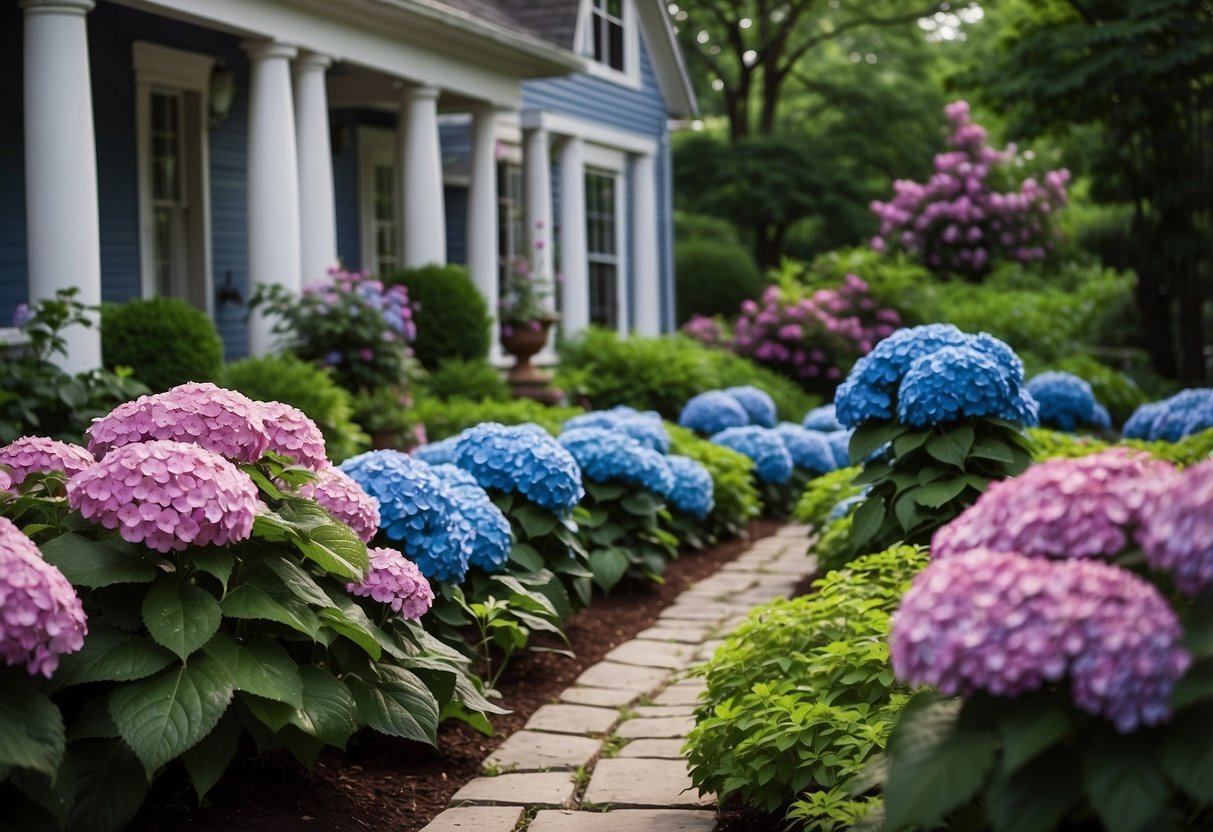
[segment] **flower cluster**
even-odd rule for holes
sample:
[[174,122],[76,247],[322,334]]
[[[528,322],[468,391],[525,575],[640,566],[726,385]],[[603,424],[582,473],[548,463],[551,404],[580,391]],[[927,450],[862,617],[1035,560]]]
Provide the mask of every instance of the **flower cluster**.
[[405,620],[419,620],[430,608],[434,599],[434,592],[418,567],[397,550],[385,547],[368,549],[370,568],[364,579],[359,583],[348,583],[347,591],[361,597],[369,597],[378,602],[387,604]]
[[826,438],[830,445],[834,458],[836,468],[848,467],[850,463],[849,449],[850,441],[854,432],[853,429],[842,429],[827,433]]
[[93,423],[86,431],[89,451],[99,459],[115,448],[149,440],[170,440],[194,444],[237,462],[254,462],[261,458],[271,441],[261,418],[261,405],[237,392],[220,388],[210,383],[187,382],[162,393],[146,395],[120,405]]
[[316,423],[299,409],[280,402],[257,402],[259,414],[269,438],[268,450],[290,457],[296,463],[315,472],[331,465],[325,449],[324,437]]
[[2,497],[14,487],[13,481],[7,470],[0,466],[0,497]]
[[1193,388],[1184,390],[1167,399],[1140,406],[1124,425],[1123,434],[1126,438],[1133,438],[1174,442],[1184,437],[1213,427],[1213,388]]
[[459,436],[452,436],[441,440],[421,445],[412,450],[412,455],[416,458],[432,465],[449,464],[455,464],[455,450],[459,440]]
[[[504,331],[507,326],[529,325],[558,320],[552,305],[553,289],[551,282],[542,275],[542,262],[547,246],[544,239],[535,239],[528,255],[516,255],[503,260],[504,273],[498,305],[498,315]],[[542,230],[542,222],[538,221],[535,226],[536,230]]]
[[832,432],[843,428],[837,417],[835,404],[831,403],[812,409],[802,419],[802,426],[808,430],[823,432]]
[[1050,371],[1039,374],[1027,382],[1027,390],[1039,404],[1039,421],[1041,426],[1054,428],[1071,433],[1080,427],[1100,429],[1110,429],[1110,417],[1107,410],[1096,400],[1090,384],[1074,374],[1058,371]]
[[723,391],[735,399],[745,411],[749,420],[749,424],[772,429],[778,421],[775,402],[769,394],[762,390],[750,385],[727,388]]
[[910,685],[932,685],[947,695],[967,695],[983,690],[998,696],[1014,697],[1070,676],[1070,696],[1078,708],[1108,718],[1122,732],[1164,721],[1169,715],[1168,701],[1174,685],[1191,661],[1179,644],[1182,632],[1176,615],[1156,588],[1120,567],[1091,560],[1046,561],[1011,552],[993,552],[980,549],[933,563],[916,578],[896,614],[890,639],[892,664],[898,679]]
[[491,574],[501,570],[509,558],[512,546],[512,535],[509,521],[471,474],[451,464],[440,464],[432,467],[433,471],[445,481],[456,510],[460,516],[456,521],[466,525],[470,538],[469,563]]
[[1168,492],[1166,498],[1158,501],[1146,517],[1137,535],[1151,568],[1170,572],[1177,588],[1186,595],[1193,596],[1213,586],[1213,459],[1186,469]]
[[663,455],[641,444],[625,434],[601,428],[583,427],[563,432],[557,440],[567,449],[576,461],[584,477],[599,482],[621,482],[639,485],[658,495],[667,496],[674,486],[673,476]]
[[12,472],[11,482],[8,486],[0,483],[0,490],[5,490],[12,485],[20,485],[30,473],[63,472],[70,476],[83,470],[94,463],[94,457],[85,449],[76,445],[43,437],[24,436],[0,448],[0,465],[7,466]]
[[935,155],[935,173],[925,184],[901,179],[893,183],[895,194],[891,202],[874,201],[870,207],[880,220],[880,232],[870,243],[876,251],[905,250],[932,268],[972,276],[984,275],[1000,258],[1024,263],[1042,260],[1055,245],[1052,215],[1066,204],[1069,173],[1066,169],[1047,171],[1040,181],[1030,176],[1010,185],[1011,190],[997,191],[993,178],[1011,179],[1013,170],[1024,162],[1013,145],[1000,152],[987,145],[986,130],[972,121],[968,104],[961,100],[948,105],[945,112],[954,129],[948,140],[951,150]]
[[727,447],[748,457],[755,462],[755,473],[760,481],[779,484],[787,482],[791,475],[793,467],[792,458],[782,439],[774,430],[755,426],[744,426],[726,429],[712,436],[711,441],[716,444]]
[[249,538],[258,502],[257,490],[248,475],[217,453],[196,445],[169,440],[157,440],[125,445],[109,452],[102,460],[70,478],[67,485],[68,503],[86,518],[108,529],[117,529],[123,539],[161,552],[180,551],[192,546],[223,545]]
[[825,434],[817,431],[811,431],[792,423],[784,422],[775,427],[775,432],[787,448],[795,468],[806,470],[816,475],[835,470],[837,466],[833,449]]
[[734,325],[733,349],[737,354],[769,367],[802,383],[832,386],[857,358],[869,352],[875,343],[892,333],[900,325],[900,318],[893,309],[878,309],[869,294],[869,285],[851,273],[838,289],[821,289],[806,297],[791,288],[774,285],[767,287],[759,300],[745,300]]
[[620,405],[605,411],[594,411],[576,416],[566,421],[562,427],[565,431],[586,427],[591,427],[612,430],[626,435],[643,445],[661,454],[669,453],[670,439],[660,415],[654,411],[638,411],[625,405]]
[[745,426],[749,424],[749,417],[745,410],[735,398],[719,390],[714,390],[695,395],[685,404],[680,414],[678,423],[682,426],[703,434],[714,434],[728,428]]
[[732,342],[731,333],[727,324],[720,318],[694,314],[681,328],[682,332],[705,346],[723,348],[730,347]]
[[8,665],[24,665],[30,674],[40,674],[48,678],[57,670],[60,655],[81,650],[88,630],[83,607],[73,587],[58,569],[44,561],[38,548],[8,519],[0,517],[0,658]]
[[367,493],[358,483],[342,470],[330,467],[320,471],[314,481],[304,484],[299,490],[301,495],[315,500],[336,519],[351,527],[364,543],[369,543],[377,533],[380,523],[380,515],[378,501]]
[[388,538],[401,544],[404,554],[414,562],[425,576],[438,581],[462,581],[467,569],[471,552],[470,529],[455,510],[455,502],[445,482],[428,464],[394,450],[375,450],[346,460],[339,467],[379,503],[381,532]]
[[714,509],[714,483],[708,471],[697,461],[688,457],[677,455],[672,455],[665,458],[673,479],[673,486],[668,495],[668,500],[672,508],[690,515],[701,521]]
[[460,435],[455,451],[455,464],[472,474],[483,488],[508,493],[518,492],[535,505],[561,515],[569,513],[582,499],[584,492],[577,463],[567,450],[537,425],[508,426],[492,422],[485,422],[467,429]]
[[1101,558],[1110,559],[1128,547],[1135,530],[1158,510],[1160,494],[1176,491],[1178,474],[1171,465],[1143,454],[1117,448],[1080,458],[1050,460],[1032,466],[1016,478],[993,482],[982,496],[958,517],[935,533],[931,549],[933,559],[951,558],[976,548],[1017,552],[1025,556],[1063,559]]

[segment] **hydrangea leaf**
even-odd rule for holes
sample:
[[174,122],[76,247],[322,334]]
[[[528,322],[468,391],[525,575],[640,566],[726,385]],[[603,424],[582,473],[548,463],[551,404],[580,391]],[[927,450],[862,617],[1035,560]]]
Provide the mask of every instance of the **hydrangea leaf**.
[[332,674],[322,669],[310,666],[302,666],[299,671],[304,685],[303,706],[290,715],[289,722],[308,735],[342,749],[350,737],[358,727],[356,703],[348,687]]
[[39,692],[32,681],[21,671],[5,671],[0,689],[0,764],[32,769],[54,777],[64,756],[66,742],[64,724],[58,707],[45,695]]
[[883,497],[874,496],[860,503],[853,516],[852,532],[857,548],[861,548],[865,542],[872,539],[879,530],[884,518],[885,506],[885,501]]
[[913,500],[920,505],[930,508],[936,508],[941,507],[961,494],[968,485],[967,479],[963,477],[955,477],[921,486],[913,492]]
[[349,580],[357,581],[362,579],[369,567],[369,557],[366,546],[352,529],[340,523],[332,523],[311,530],[296,543],[297,548],[304,556],[313,561],[330,573]]
[[1150,739],[1139,734],[1113,735],[1110,730],[1094,737],[1085,747],[1082,763],[1082,781],[1085,792],[1098,816],[1109,832],[1138,832],[1149,827],[1150,822],[1162,811],[1171,791],[1158,760]]
[[232,680],[234,688],[268,699],[285,703],[297,708],[302,705],[302,684],[297,664],[277,642],[260,638],[247,638],[240,642],[225,633],[219,633],[204,648],[205,653],[225,668]]
[[590,556],[590,567],[594,575],[593,580],[604,592],[608,592],[622,577],[629,565],[629,559],[627,553],[621,549],[613,547],[594,550]]
[[999,709],[998,722],[999,730],[1003,743],[1001,770],[1004,775],[1010,775],[1064,738],[1071,728],[1070,712],[1065,703],[1054,696],[1036,695],[1007,700]]
[[276,581],[267,581],[264,576],[253,575],[246,578],[243,582],[226,593],[220,604],[223,614],[230,618],[267,620],[279,622],[314,639],[318,634],[319,622],[311,609],[294,597]]
[[229,549],[212,547],[207,549],[194,549],[189,552],[189,559],[197,570],[213,576],[219,580],[224,591],[227,591],[228,584],[235,565],[235,557]]
[[195,651],[204,645],[217,631],[222,619],[222,612],[218,603],[210,593],[176,575],[163,574],[152,586],[142,602],[142,619],[150,635],[158,644],[169,649],[184,661]]
[[297,599],[309,605],[322,608],[331,606],[331,600],[314,578],[298,564],[288,558],[267,558],[264,562],[265,567],[275,574]]
[[873,453],[912,429],[897,422],[868,422],[856,428],[851,437],[848,449],[851,463],[859,464]]
[[100,681],[131,681],[149,676],[167,667],[173,660],[173,654],[149,639],[111,627],[102,621],[93,621],[81,651],[61,656],[59,668],[52,680],[53,688],[58,689],[72,685]]
[[937,434],[926,443],[926,452],[939,461],[952,466],[963,469],[965,461],[974,442],[975,434],[973,427],[969,425],[959,425]]
[[341,610],[332,607],[319,611],[319,619],[327,627],[361,647],[373,661],[379,661],[382,655],[382,648],[372,633],[360,624],[350,619]]
[[1187,710],[1167,727],[1160,749],[1163,768],[1170,779],[1186,793],[1204,805],[1213,804],[1213,706],[1206,704],[1200,708]]
[[985,791],[985,806],[994,832],[1037,832],[1059,828],[1066,811],[1081,799],[1081,789],[1077,775],[1079,767],[1078,760],[1068,753],[1051,753],[1030,765],[1018,770],[1009,776],[996,778]]
[[229,710],[216,727],[201,741],[183,755],[182,761],[189,775],[200,803],[209,790],[216,784],[236,755],[241,734],[240,724],[234,713]]
[[76,800],[72,808],[68,828],[82,832],[110,832],[124,827],[135,815],[149,788],[149,780],[140,761],[124,742],[112,740],[87,740],[73,745],[69,753],[69,767],[75,784]]
[[986,436],[976,440],[968,454],[973,457],[1011,464],[1015,462],[1015,456],[1012,446],[996,437]]
[[551,513],[532,505],[523,505],[509,516],[520,524],[529,539],[541,537],[550,533],[557,527],[557,518]]
[[648,491],[641,489],[627,495],[620,501],[620,506],[627,512],[636,516],[645,517],[652,515],[663,505],[661,500]]
[[151,560],[139,554],[133,546],[116,541],[94,541],[72,532],[68,532],[39,545],[45,561],[58,568],[73,585],[91,588],[97,588],[124,583],[149,583],[156,579],[158,573]]
[[438,704],[432,693],[416,675],[402,668],[386,665],[377,668],[377,674],[364,676],[350,675],[346,680],[357,706],[359,716],[363,722],[382,733],[428,743],[435,744],[439,712]]

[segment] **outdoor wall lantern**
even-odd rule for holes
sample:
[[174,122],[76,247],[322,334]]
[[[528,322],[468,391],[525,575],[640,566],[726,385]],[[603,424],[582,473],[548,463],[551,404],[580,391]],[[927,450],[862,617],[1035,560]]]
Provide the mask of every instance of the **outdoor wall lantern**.
[[221,60],[216,63],[211,72],[209,82],[209,107],[210,113],[209,124],[212,129],[220,128],[228,117],[235,96],[236,88],[235,73]]

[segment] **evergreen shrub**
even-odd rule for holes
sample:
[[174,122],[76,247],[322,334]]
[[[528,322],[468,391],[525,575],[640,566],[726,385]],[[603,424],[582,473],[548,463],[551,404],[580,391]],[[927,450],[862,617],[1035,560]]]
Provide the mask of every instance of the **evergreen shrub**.
[[156,393],[189,381],[213,381],[219,376],[223,358],[223,344],[214,323],[204,312],[179,299],[161,297],[131,300],[121,304],[103,304],[101,315],[101,335],[103,364],[110,369],[120,366],[130,367],[135,377]]

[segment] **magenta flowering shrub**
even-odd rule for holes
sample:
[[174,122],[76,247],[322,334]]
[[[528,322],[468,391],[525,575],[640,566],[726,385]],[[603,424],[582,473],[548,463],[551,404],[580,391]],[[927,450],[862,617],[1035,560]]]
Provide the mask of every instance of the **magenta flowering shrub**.
[[[1063,169],[1049,171],[1041,178],[1016,178],[1013,169],[1020,158],[1013,144],[1000,151],[988,146],[986,129],[972,122],[968,102],[956,100],[944,109],[953,131],[947,140],[950,150],[935,156],[935,172],[925,184],[902,179],[893,182],[894,196],[890,202],[874,201],[870,207],[880,220],[880,232],[870,242],[875,251],[906,251],[935,271],[952,272],[979,279],[1001,259],[1025,263],[1043,260],[1055,246],[1054,214],[1066,204],[1069,172]],[[998,181],[1014,179],[1005,190],[999,190]]]
[[332,466],[326,452],[323,435],[316,423],[297,408],[277,401],[256,403],[265,430],[269,437],[268,450],[290,457],[296,463],[306,468],[316,471]]
[[1213,586],[1213,459],[1187,468],[1180,474],[1164,499],[1158,500],[1152,511],[1146,516],[1137,536],[1151,568],[1171,573],[1176,588],[1185,595],[1194,596]]
[[7,466],[12,473],[10,485],[0,484],[0,490],[5,490],[12,485],[20,485],[29,474],[61,471],[70,476],[92,465],[95,460],[86,449],[73,444],[38,436],[24,436],[0,448],[0,466]]
[[418,567],[398,550],[386,547],[376,547],[368,550],[370,568],[365,577],[360,583],[347,584],[348,591],[357,596],[366,597],[387,605],[405,620],[419,620],[430,608],[434,599],[434,592]]
[[108,529],[117,529],[125,541],[142,544],[159,552],[181,551],[193,546],[222,545],[249,538],[258,504],[258,492],[249,476],[219,454],[196,445],[169,440],[158,440],[121,446],[67,482],[68,503],[86,518]]
[[768,286],[759,300],[745,300],[735,322],[732,347],[737,354],[769,367],[809,387],[832,389],[856,360],[870,351],[876,343],[893,332],[901,323],[895,310],[877,308],[864,281],[851,273],[838,289],[821,289],[804,298],[778,285]]
[[681,327],[681,331],[708,347],[729,348],[732,343],[732,334],[728,325],[719,317],[710,317],[699,314],[695,314]]
[[376,534],[381,520],[378,501],[367,493],[355,480],[339,468],[331,467],[319,471],[315,480],[303,484],[299,489],[300,495],[315,500],[335,518],[349,526],[364,543],[370,543]]
[[29,673],[50,677],[59,666],[59,656],[81,650],[88,629],[85,613],[76,591],[60,571],[44,560],[37,546],[6,518],[0,516],[0,658],[9,666],[24,665]]

